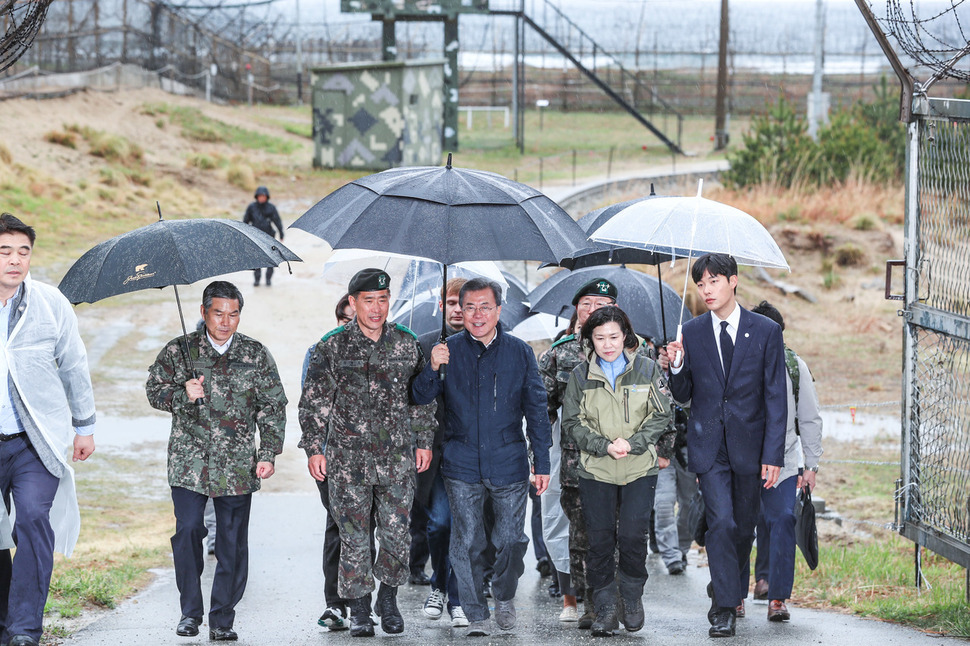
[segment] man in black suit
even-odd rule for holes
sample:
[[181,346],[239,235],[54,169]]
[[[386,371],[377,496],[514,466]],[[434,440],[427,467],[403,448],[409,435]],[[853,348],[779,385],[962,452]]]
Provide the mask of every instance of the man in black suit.
[[707,509],[708,530],[706,538],[712,581],[707,590],[712,599],[710,637],[734,636],[738,608],[746,594],[742,587],[741,568],[745,567],[760,507],[760,487],[772,488],[784,463],[787,411],[786,370],[781,329],[776,323],[740,307],[736,300],[737,264],[733,257],[725,254],[707,254],[695,260],[691,275],[709,311],[683,325],[683,339],[670,343],[661,354],[661,366],[670,368],[670,390],[678,402],[691,404],[687,433],[690,472],[697,473]]

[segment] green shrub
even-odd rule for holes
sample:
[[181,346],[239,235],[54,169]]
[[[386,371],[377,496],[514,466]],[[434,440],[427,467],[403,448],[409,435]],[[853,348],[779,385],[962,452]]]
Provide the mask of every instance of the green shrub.
[[227,181],[232,184],[244,190],[249,191],[254,189],[255,185],[255,175],[251,167],[245,164],[232,164],[227,170]]
[[197,168],[203,170],[211,170],[217,168],[218,164],[211,156],[201,153],[191,155],[187,161],[188,166]]
[[856,103],[852,107],[835,109],[828,124],[819,129],[817,142],[807,136],[807,124],[784,97],[770,106],[765,115],[753,118],[750,130],[742,135],[744,148],[727,155],[732,168],[724,174],[727,184],[738,187],[760,184],[773,184],[788,188],[794,185],[827,186],[844,181],[854,174],[878,183],[885,183],[901,178],[905,163],[905,129],[898,121],[898,105],[884,77],[875,89],[876,99],[870,103]]
[[860,231],[870,231],[876,229],[877,225],[877,217],[870,213],[863,213],[852,219],[851,224],[854,229]]

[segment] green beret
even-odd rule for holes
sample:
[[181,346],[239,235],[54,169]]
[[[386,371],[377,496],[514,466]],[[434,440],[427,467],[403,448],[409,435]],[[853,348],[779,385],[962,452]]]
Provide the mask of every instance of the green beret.
[[367,268],[356,273],[350,281],[348,288],[348,294],[354,294],[358,292],[381,291],[390,289],[390,277],[385,271],[374,268]]
[[606,297],[611,299],[615,302],[617,298],[617,289],[611,282],[603,278],[596,278],[581,287],[576,293],[572,301],[572,305],[576,306],[581,297],[588,295]]

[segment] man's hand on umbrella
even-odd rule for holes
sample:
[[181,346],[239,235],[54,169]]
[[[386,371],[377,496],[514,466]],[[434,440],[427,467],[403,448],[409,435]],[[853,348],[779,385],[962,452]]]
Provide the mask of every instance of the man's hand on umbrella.
[[327,473],[327,463],[325,455],[314,455],[309,457],[308,464],[308,469],[311,476],[315,479],[322,482],[325,481]]
[[416,449],[416,460],[417,472],[420,473],[426,471],[430,466],[432,458],[432,451],[429,449]]
[[204,376],[200,376],[200,377],[188,380],[185,384],[186,393],[190,401],[194,402],[195,400],[205,398],[205,393],[202,384],[204,380]]
[[73,461],[85,461],[95,450],[95,445],[93,435],[78,435],[76,434],[74,438],[74,449],[72,457]]
[[431,365],[433,370],[437,371],[442,364],[449,364],[450,352],[446,343],[439,343],[432,348],[431,355]]
[[[661,348],[658,352],[658,357],[661,367],[665,370],[672,368],[678,368],[682,365],[683,359],[683,343],[680,341],[672,341],[667,344],[665,348]],[[679,361],[676,359],[679,355]]]
[[261,479],[267,479],[271,477],[275,472],[275,468],[272,462],[261,461],[257,463],[256,476]]

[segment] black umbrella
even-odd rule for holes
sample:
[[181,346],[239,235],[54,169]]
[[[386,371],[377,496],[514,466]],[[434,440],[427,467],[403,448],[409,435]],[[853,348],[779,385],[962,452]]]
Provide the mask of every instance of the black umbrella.
[[[660,264],[672,260],[671,255],[596,241],[588,240],[587,246],[574,255],[559,262],[558,266],[568,269],[577,269],[588,267],[605,265],[646,264],[657,266],[657,278],[662,281]],[[648,196],[602,207],[588,213],[579,220],[578,224],[588,236],[627,207],[646,200],[663,199],[667,196],[657,196],[651,182],[651,191]],[[664,314],[664,301],[659,299],[661,310],[662,338],[667,339],[666,328],[667,318]],[[544,266],[556,266],[551,263]]]
[[[676,327],[682,308],[684,313],[684,320],[689,320],[691,315],[675,290],[657,279],[642,272],[621,266],[596,266],[569,271],[565,270],[558,272],[538,285],[528,296],[532,311],[548,313],[568,319],[574,310],[571,301],[579,288],[597,278],[605,278],[614,284],[618,291],[617,305],[629,316],[637,333],[665,342],[665,323]],[[659,295],[662,289],[664,306],[662,311]]]
[[278,266],[281,262],[300,261],[299,257],[274,238],[253,226],[229,219],[209,219],[163,220],[159,209],[159,220],[149,225],[112,238],[95,246],[84,254],[72,265],[57,288],[74,304],[94,302],[113,296],[145,289],[173,286],[187,351],[187,337],[177,285],[190,284],[205,278],[243,270]]
[[[334,248],[363,248],[430,258],[445,265],[463,261],[482,260],[536,260],[542,262],[557,262],[587,245],[586,236],[573,219],[551,199],[535,189],[490,172],[452,167],[450,153],[446,167],[396,168],[360,178],[326,196],[291,225],[320,237]],[[447,267],[442,278],[447,282]]]
[[521,280],[509,272],[502,270],[502,275],[507,280],[508,287],[500,318],[506,328],[510,330],[530,316],[531,312],[527,303],[528,297],[528,291]]

